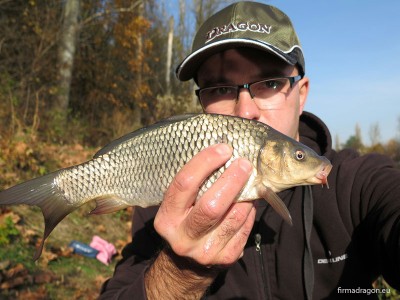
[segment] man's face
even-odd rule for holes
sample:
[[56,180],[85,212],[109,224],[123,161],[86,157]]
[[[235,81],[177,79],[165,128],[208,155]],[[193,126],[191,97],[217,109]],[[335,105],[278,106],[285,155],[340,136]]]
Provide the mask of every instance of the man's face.
[[[200,67],[197,74],[198,83],[200,88],[211,87],[225,85],[241,85],[266,79],[299,75],[296,67],[287,64],[278,58],[265,52],[249,48],[240,48],[236,49],[230,49],[212,56],[207,59]],[[232,104],[229,109],[223,108],[218,103],[214,103],[206,108],[206,113],[217,113],[236,116],[260,121],[269,125],[279,131],[289,136],[298,140],[298,129],[299,117],[302,112],[306,99],[308,91],[308,79],[304,78],[294,84],[286,93],[280,92],[276,93],[273,97],[281,97],[270,100],[281,104],[265,109],[260,109],[253,100],[248,90],[244,88],[239,90],[237,104]]]

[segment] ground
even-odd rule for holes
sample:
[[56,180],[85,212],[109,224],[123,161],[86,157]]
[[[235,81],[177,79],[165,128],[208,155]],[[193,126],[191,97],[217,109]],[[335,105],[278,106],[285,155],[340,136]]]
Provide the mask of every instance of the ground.
[[[36,246],[41,240],[43,224],[41,211],[30,207],[20,206],[11,209],[3,210],[0,220],[0,230],[9,234],[9,242],[0,246],[0,299],[96,299],[103,282],[112,275],[116,263],[120,258],[120,254],[123,247],[130,239],[129,233],[131,224],[130,220],[131,210],[127,210],[109,215],[97,216],[87,216],[87,208],[82,208],[68,216],[58,225],[47,240],[41,257],[35,262],[33,256]],[[73,253],[72,249],[68,247],[69,243],[74,240],[89,244],[94,234],[115,245],[118,253],[112,260],[111,264],[107,266],[94,258],[90,258]]]
[[[22,206],[14,206],[0,207],[0,299],[97,299],[102,283],[112,275],[116,263],[120,258],[120,254],[123,247],[130,239],[130,232],[132,208],[106,215],[87,215],[94,208],[93,204],[87,204],[66,217],[55,229],[50,235],[46,242],[42,255],[37,261],[32,260],[36,247],[43,235],[44,222],[40,209],[36,207]],[[0,140],[0,191],[16,184],[61,168],[78,164],[90,159],[98,149],[86,148],[78,144],[64,145],[44,144],[24,136],[20,139],[15,139],[11,141]],[[111,264],[107,266],[96,259],[74,254],[68,246],[71,241],[76,240],[88,245],[95,234],[115,245],[118,253],[112,260]]]

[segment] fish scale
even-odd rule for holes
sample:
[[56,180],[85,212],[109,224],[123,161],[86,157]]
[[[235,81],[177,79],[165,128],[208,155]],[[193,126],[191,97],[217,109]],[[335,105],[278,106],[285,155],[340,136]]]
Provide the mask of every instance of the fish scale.
[[[0,205],[26,204],[39,206],[42,210],[45,222],[44,237],[34,257],[39,258],[45,240],[57,224],[67,215],[86,202],[96,201],[96,208],[90,213],[97,214],[108,213],[131,206],[153,206],[161,203],[165,192],[179,170],[197,153],[208,146],[219,143],[229,143],[233,149],[233,155],[226,163],[207,178],[199,190],[198,199],[206,192],[234,160],[240,157],[247,158],[253,165],[253,171],[246,185],[237,196],[237,201],[248,201],[264,197],[284,219],[291,224],[290,213],[275,193],[292,186],[305,184],[326,183],[326,177],[332,167],[327,159],[317,155],[314,151],[294,140],[278,132],[265,124],[252,120],[216,114],[198,114],[177,116],[138,130],[110,143],[98,152],[93,159],[79,165],[60,170],[15,186],[0,193]],[[304,154],[300,160],[295,155],[299,150]]]

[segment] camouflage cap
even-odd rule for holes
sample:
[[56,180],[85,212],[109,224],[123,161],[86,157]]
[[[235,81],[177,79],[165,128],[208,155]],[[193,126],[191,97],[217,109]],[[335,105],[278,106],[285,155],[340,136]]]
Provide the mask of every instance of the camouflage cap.
[[302,76],[305,72],[305,64],[303,54],[299,40],[289,17],[278,9],[272,6],[255,2],[243,1],[228,6],[215,14],[203,23],[197,33],[193,42],[191,54],[185,58],[177,68],[176,73],[177,78],[182,81],[188,80],[194,77],[201,63],[210,56],[225,49],[241,47],[249,47],[267,51],[279,57],[291,65],[297,65]]

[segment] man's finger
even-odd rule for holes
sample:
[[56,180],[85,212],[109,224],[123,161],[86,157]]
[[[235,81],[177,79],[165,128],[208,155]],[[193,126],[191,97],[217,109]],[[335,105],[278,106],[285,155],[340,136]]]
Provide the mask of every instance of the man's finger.
[[156,216],[155,225],[157,227],[161,227],[173,222],[177,225],[185,219],[189,211],[196,199],[199,189],[202,184],[209,175],[228,161],[232,154],[232,148],[226,144],[216,144],[205,149],[197,154],[179,171],[165,194],[164,199]]
[[252,164],[246,159],[240,158],[232,162],[232,163],[215,183],[206,191],[193,208],[188,216],[185,220],[187,226],[185,226],[187,233],[191,238],[195,239],[206,233],[218,223],[221,221],[237,197],[238,194],[246,183],[252,171]]

